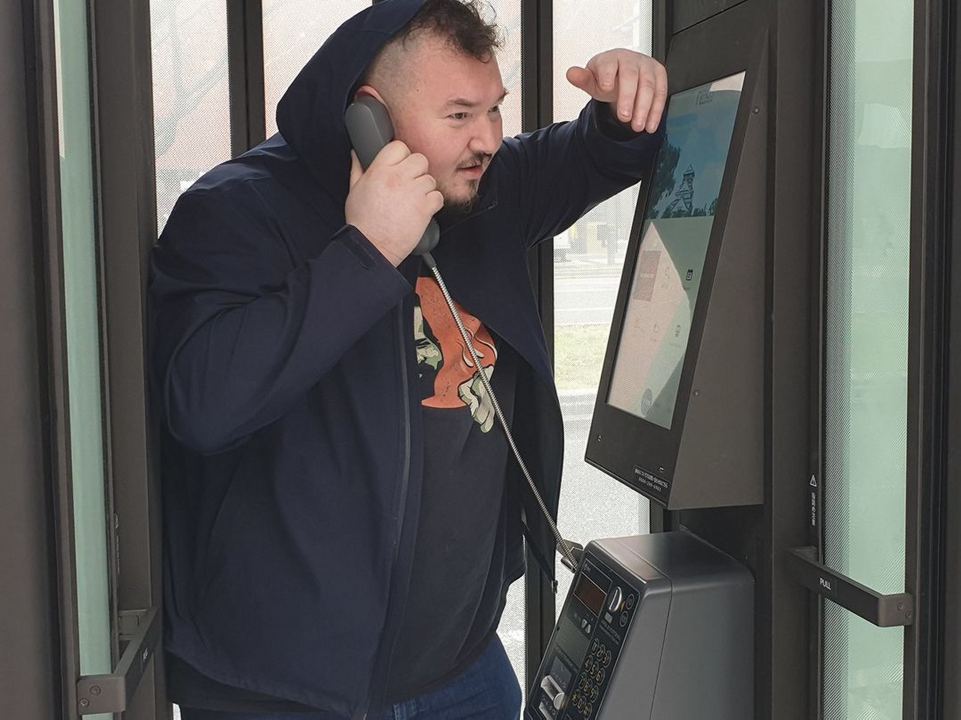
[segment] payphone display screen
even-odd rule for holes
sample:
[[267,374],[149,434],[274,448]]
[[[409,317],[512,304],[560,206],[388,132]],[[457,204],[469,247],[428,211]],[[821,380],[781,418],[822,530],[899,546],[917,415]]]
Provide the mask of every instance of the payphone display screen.
[[602,589],[585,574],[581,574],[573,593],[595,616],[599,616],[603,607],[606,594]]
[[743,72],[675,94],[670,99],[665,138],[656,161],[639,248],[611,378],[608,404],[669,430],[671,426],[696,303],[745,76]]

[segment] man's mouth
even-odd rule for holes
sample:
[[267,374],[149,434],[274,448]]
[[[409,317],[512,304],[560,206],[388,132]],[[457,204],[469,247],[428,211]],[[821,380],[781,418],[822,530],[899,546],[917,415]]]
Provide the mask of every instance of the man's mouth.
[[479,178],[484,172],[488,163],[487,162],[487,158],[480,157],[459,167],[458,170],[470,176]]
[[459,171],[469,176],[478,178],[482,176],[485,169],[485,166],[483,162],[479,162],[467,165],[459,167]]

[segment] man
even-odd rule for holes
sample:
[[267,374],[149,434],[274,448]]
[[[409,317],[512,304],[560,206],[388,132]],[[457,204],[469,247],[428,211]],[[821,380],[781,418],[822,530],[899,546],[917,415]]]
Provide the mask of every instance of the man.
[[[666,94],[665,70],[650,58],[624,50],[602,53],[567,77],[594,98],[577,119],[520,138],[503,140],[499,107],[505,94],[494,53],[498,37],[472,4],[456,0],[386,0],[353,17],[334,34],[297,77],[278,106],[279,135],[205,175],[179,199],[153,256],[151,295],[155,392],[164,420],[165,612],[170,694],[187,720],[303,718],[512,718],[518,716],[520,689],[495,633],[509,584],[524,573],[523,534],[546,573],[553,577],[554,542],[497,427],[478,373],[486,372],[547,505],[556,515],[562,452],[560,417],[550,364],[527,276],[527,248],[569,226],[590,207],[636,181],[650,162]],[[373,95],[388,107],[398,138],[383,149],[365,173],[351,155],[342,117],[350,100]],[[476,367],[420,258],[410,253],[437,211],[442,238],[433,255],[462,311],[483,367]]]

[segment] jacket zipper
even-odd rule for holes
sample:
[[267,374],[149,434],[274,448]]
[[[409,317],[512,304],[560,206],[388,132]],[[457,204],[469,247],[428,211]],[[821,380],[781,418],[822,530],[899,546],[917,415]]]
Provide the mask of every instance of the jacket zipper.
[[[397,306],[397,326],[400,361],[403,436],[404,440],[403,465],[400,482],[397,532],[391,566],[391,586],[394,586],[394,575],[396,571],[400,552],[408,502],[411,453],[410,395],[405,336],[405,301]],[[390,617],[385,622],[385,631],[394,633],[383,652],[384,674],[382,678],[372,676],[369,690],[362,707],[354,716],[353,720],[362,720],[367,717],[372,699],[371,691],[376,681],[384,687],[377,690],[382,695],[389,676],[391,659],[396,641],[396,628],[390,626]],[[374,675],[376,676],[382,658],[378,657],[374,659]],[[395,599],[388,595],[388,615]]]
[[411,459],[411,430],[410,415],[411,409],[408,370],[407,346],[405,336],[406,329],[405,322],[405,303],[401,303],[398,307],[398,336],[400,353],[401,389],[403,414],[404,458],[400,492],[399,518],[396,541],[393,556],[393,564],[395,568],[399,555],[408,500],[408,493]]

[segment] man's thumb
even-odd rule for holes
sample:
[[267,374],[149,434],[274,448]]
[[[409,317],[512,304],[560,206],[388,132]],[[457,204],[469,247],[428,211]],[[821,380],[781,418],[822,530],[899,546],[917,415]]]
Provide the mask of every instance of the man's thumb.
[[351,154],[351,162],[352,160],[350,175],[350,188],[353,188],[362,176],[364,171],[355,152],[352,149]]
[[571,84],[580,89],[593,96],[596,90],[594,75],[590,70],[577,66],[572,66],[567,70],[566,77]]

